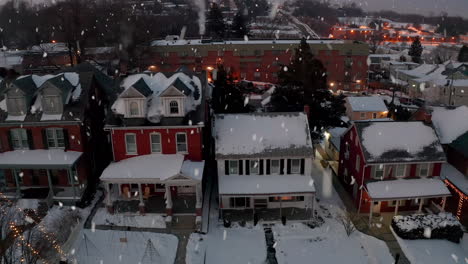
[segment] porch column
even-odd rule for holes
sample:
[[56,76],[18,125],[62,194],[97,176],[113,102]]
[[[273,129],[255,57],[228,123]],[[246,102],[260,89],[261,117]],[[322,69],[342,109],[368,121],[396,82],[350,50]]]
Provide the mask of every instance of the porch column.
[[315,196],[313,193],[312,198],[312,218],[315,219]]
[[120,182],[118,185],[118,193],[119,197],[122,196],[122,190]]
[[165,187],[165,191],[166,205],[166,215],[168,216],[172,216],[173,213],[172,208],[173,206],[171,193],[170,186],[169,187],[166,183]]
[[49,191],[53,193],[51,194],[54,194],[52,182],[50,171],[48,168],[46,171],[48,179]]
[[70,180],[70,184],[72,185],[73,195],[73,196],[74,201],[77,197],[76,194],[75,183],[75,179],[73,174],[70,168],[68,168],[67,171],[68,177]]
[[107,209],[110,214],[113,214],[114,212],[114,208],[113,208],[111,199],[110,188],[111,183],[106,183],[105,186],[106,193],[106,197],[105,201]]
[[196,189],[196,216],[201,216],[202,214],[202,188],[201,183],[197,183],[195,187]]
[[370,210],[369,215],[369,219],[368,223],[369,221],[369,226],[371,226],[371,223],[373,211],[374,205],[372,200],[370,200]]
[[282,220],[282,196],[279,196],[280,200],[280,209],[279,207],[280,211],[279,209],[280,215],[280,220]]
[[145,204],[143,200],[143,195],[142,190],[141,183],[138,183],[139,202],[139,208],[140,214],[144,215],[145,213]]
[[422,199],[421,197],[418,211],[418,213],[421,213],[422,212],[422,208],[424,201],[423,197]]
[[18,197],[19,197],[21,192],[20,189],[18,175],[16,169],[11,169],[14,177],[15,178],[16,192]]
[[399,204],[399,200],[396,200],[395,213],[395,217],[397,215],[398,211]]
[[442,206],[442,211],[445,211],[446,199],[448,198],[445,197],[443,198],[442,199],[442,205],[441,208]]

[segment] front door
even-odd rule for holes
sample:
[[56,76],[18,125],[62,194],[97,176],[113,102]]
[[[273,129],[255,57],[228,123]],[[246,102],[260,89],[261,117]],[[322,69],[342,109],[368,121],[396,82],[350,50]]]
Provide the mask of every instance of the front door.
[[379,214],[377,213],[380,213],[381,206],[381,202],[377,201],[372,202],[373,204],[373,209],[372,207],[373,213]]
[[260,197],[262,198],[258,197],[260,198],[254,198],[254,208],[267,208],[268,204],[268,199],[265,197]]

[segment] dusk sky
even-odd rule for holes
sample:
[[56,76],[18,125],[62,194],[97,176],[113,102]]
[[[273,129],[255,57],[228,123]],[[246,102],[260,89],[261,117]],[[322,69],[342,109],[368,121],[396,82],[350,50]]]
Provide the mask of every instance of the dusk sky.
[[438,15],[440,12],[445,11],[450,15],[456,15],[463,16],[468,18],[468,0],[369,0],[365,1],[363,0],[359,1],[339,0],[331,0],[331,2],[343,3],[348,2],[355,2],[362,5],[363,9],[368,10],[380,10],[382,9],[393,10],[397,12],[412,13],[429,15],[431,12],[435,15]]

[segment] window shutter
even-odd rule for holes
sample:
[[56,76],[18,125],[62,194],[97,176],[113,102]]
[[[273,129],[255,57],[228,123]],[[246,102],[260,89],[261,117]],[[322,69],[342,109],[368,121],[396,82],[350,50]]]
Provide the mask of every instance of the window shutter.
[[259,174],[262,175],[264,174],[264,165],[263,167],[264,163],[264,161],[262,158],[259,162],[259,167],[260,165],[259,170]]
[[225,175],[229,175],[229,161],[227,160],[225,160]]
[[65,147],[65,151],[69,150],[70,147],[69,142],[69,138],[68,131],[67,129],[63,129],[64,141]]
[[239,175],[243,175],[243,160],[239,160],[238,162],[239,168]]
[[47,131],[46,129],[43,129],[41,130],[42,136],[44,149],[48,149]]
[[246,160],[245,163],[245,175],[249,175],[250,173],[250,160]]
[[375,170],[376,166],[374,165],[372,166],[371,167],[371,178],[375,178]]
[[34,146],[32,132],[29,128],[28,130],[26,130],[27,137],[29,148],[29,149],[33,150],[31,149],[34,149]]
[[291,159],[287,159],[287,174],[291,174]]
[[304,175],[305,169],[305,159],[303,159],[305,158],[301,159],[300,170],[300,174],[303,175]]
[[10,150],[14,150],[14,147],[13,146],[11,133],[13,132],[9,131],[8,132],[7,134],[8,138],[8,142],[9,148]]
[[270,164],[270,159],[267,159],[266,162],[266,174],[269,175],[270,175],[270,166],[271,162]]
[[280,159],[280,173],[281,175],[284,174],[284,159]]

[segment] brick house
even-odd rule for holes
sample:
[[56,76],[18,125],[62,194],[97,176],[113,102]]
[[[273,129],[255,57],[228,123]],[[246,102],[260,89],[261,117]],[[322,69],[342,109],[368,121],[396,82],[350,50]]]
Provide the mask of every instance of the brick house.
[[106,151],[107,146],[103,130],[105,109],[108,105],[109,101],[108,93],[113,90],[113,81],[99,72],[87,63],[58,74],[41,76],[37,75],[29,75],[21,76],[3,85],[1,90],[0,133],[0,176],[3,193],[12,198],[48,198],[47,202],[58,201],[73,203],[81,200],[89,184],[92,190],[96,181],[95,174],[99,175],[103,165],[107,164]]
[[346,188],[351,194],[354,203],[360,212],[368,213],[371,220],[372,214],[384,212],[393,212],[397,215],[398,210],[411,211],[439,211],[444,210],[445,200],[450,194],[443,181],[439,178],[442,166],[446,160],[442,147],[436,134],[432,127],[420,121],[408,122],[396,122],[371,121],[367,122],[355,122],[343,136],[341,140],[339,172],[338,176]]
[[283,217],[296,220],[310,220],[314,209],[315,189],[312,178],[312,172],[313,148],[306,114],[302,113],[293,112],[289,113],[261,113],[239,114],[217,114],[214,121],[215,152],[218,171],[218,178],[219,200],[222,217],[234,221],[249,220],[256,216],[261,220],[277,220]]
[[154,74],[146,73],[130,75],[121,82],[122,91],[113,105],[107,121],[106,129],[109,133],[112,144],[113,157],[114,161],[104,171],[100,178],[107,190],[106,203],[109,212],[114,213],[117,201],[125,201],[129,203],[136,203],[141,213],[164,213],[168,216],[179,213],[189,214],[200,216],[202,205],[202,180],[204,167],[203,152],[203,137],[206,118],[205,104],[206,78],[204,74],[196,75],[191,72],[181,70],[173,73],[158,73]]

